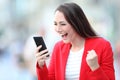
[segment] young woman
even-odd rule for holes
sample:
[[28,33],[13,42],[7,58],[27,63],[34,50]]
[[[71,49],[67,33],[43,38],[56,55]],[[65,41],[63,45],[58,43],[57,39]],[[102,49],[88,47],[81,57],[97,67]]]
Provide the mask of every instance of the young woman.
[[42,50],[44,51],[39,52],[39,49],[43,46],[39,46],[36,51],[36,55],[37,63],[36,68],[37,72],[38,80],[115,80],[114,70],[113,61],[113,54],[111,46],[109,42],[103,38],[96,35],[89,23],[84,13],[80,7],[75,3],[65,3],[61,5],[55,10],[55,16],[54,21],[55,31],[61,36],[62,40],[56,43],[56,44],[54,47],[50,62],[49,67],[46,66],[45,61],[48,58],[45,56],[49,54],[41,55],[48,51],[46,50]]

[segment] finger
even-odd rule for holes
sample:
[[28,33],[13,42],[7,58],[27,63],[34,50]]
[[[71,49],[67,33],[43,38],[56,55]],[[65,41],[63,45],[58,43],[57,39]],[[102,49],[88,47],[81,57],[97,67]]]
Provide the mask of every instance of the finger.
[[45,54],[45,59],[48,59],[50,56],[50,54],[48,53]]
[[41,50],[40,55],[44,55],[44,54],[48,53],[48,50],[46,49],[42,51]]
[[40,52],[38,52],[37,51],[36,56],[40,56],[48,52],[48,50],[46,49]]
[[39,51],[42,47],[42,45],[38,46],[36,49],[36,53],[40,52]]
[[97,56],[96,52],[94,51],[96,50],[90,50],[92,51],[88,51],[87,58],[88,60],[88,58],[91,59]]
[[88,51],[88,56],[89,54],[92,55],[96,55],[96,54],[95,50],[92,50]]
[[42,56],[45,60],[48,56],[49,58],[49,53],[47,52],[41,55],[41,58]]
[[91,56],[92,54],[95,58],[97,55],[96,53],[95,50],[91,50]]
[[47,54],[48,52],[47,48],[46,50],[44,50],[36,54],[36,57],[40,57],[45,58],[45,56],[49,55]]

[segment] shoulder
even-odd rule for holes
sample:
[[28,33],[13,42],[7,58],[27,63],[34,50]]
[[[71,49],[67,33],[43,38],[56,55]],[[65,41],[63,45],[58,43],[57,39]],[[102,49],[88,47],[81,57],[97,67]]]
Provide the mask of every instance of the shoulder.
[[94,49],[98,55],[100,55],[104,53],[105,54],[112,53],[112,47],[110,43],[107,39],[100,37],[95,37],[97,38],[92,38],[86,39],[85,49],[86,51]]
[[97,37],[93,38],[88,38],[85,40],[89,43],[108,43],[110,42],[106,39],[102,37]]
[[106,39],[102,37],[96,37],[94,38],[87,38],[86,40],[86,44],[92,46],[90,45],[94,46],[98,46],[101,47],[110,46],[110,42]]

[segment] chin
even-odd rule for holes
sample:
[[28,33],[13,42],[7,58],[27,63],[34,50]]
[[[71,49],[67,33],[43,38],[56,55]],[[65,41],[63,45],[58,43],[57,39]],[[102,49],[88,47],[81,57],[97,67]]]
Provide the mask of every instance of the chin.
[[67,40],[63,40],[64,43],[69,43],[69,41]]

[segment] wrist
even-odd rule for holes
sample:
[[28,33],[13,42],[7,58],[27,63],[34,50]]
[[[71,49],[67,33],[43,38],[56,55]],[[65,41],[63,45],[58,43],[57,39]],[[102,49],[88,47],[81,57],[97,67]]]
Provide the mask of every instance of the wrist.
[[39,67],[42,69],[45,63],[46,62],[40,63],[38,62]]
[[92,72],[93,71],[97,70],[100,66],[99,65],[95,65],[91,67]]

